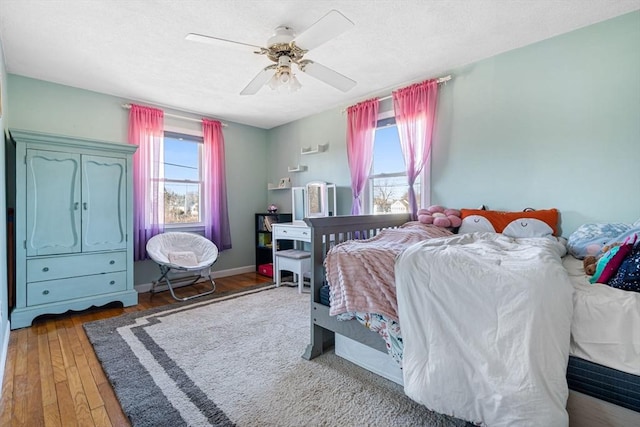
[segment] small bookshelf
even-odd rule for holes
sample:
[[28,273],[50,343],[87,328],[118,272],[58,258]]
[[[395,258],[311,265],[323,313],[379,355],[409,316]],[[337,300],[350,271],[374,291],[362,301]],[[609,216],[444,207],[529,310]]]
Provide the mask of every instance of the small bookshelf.
[[[256,271],[260,272],[260,266],[266,264],[272,263],[273,255],[272,224],[277,223],[284,223],[292,221],[292,214],[286,213],[255,213],[255,255]],[[285,241],[281,241],[278,249],[289,249],[293,248],[293,242]]]

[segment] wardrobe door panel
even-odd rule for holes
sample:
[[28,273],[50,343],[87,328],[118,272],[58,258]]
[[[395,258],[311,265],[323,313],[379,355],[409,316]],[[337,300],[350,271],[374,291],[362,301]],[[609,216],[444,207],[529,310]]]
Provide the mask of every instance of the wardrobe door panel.
[[82,192],[82,248],[83,252],[105,250],[126,249],[126,185],[126,159],[83,155],[82,160],[83,181]]
[[79,213],[80,195],[80,154],[40,150],[27,150],[26,161],[26,169],[27,173],[26,182],[27,189],[26,208],[26,246],[27,256],[58,254],[80,252],[81,248],[80,237],[80,217]]

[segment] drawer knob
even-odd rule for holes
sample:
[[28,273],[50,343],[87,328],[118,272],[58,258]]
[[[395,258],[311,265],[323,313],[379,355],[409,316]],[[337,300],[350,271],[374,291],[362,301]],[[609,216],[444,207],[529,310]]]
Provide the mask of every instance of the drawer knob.
[[116,263],[114,262],[116,261],[112,260],[108,263],[112,265]]
[[111,280],[110,283],[110,285],[114,285],[115,284],[115,280]]
[[49,290],[45,290],[41,293],[44,295],[48,295],[49,294]]
[[44,272],[48,272],[49,270],[49,268],[47,267],[45,267],[41,270]]

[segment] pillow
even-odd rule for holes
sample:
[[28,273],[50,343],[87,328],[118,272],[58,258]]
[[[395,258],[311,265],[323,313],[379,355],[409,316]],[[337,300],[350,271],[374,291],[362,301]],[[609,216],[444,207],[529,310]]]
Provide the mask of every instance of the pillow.
[[633,238],[637,235],[639,239],[640,237],[640,225],[636,226],[637,225],[631,225],[630,228],[626,231],[618,235],[614,238],[612,240],[611,239],[609,244],[626,242],[624,241],[628,238]]
[[570,254],[579,259],[583,259],[588,255],[597,256],[605,245],[616,242],[622,242],[624,240],[616,240],[624,234],[628,232],[632,227],[630,225],[622,223],[603,223],[601,224],[584,224],[577,228],[569,237],[567,245]]
[[530,218],[522,218],[515,221],[513,221],[506,226],[502,232],[503,235],[514,238],[541,237],[551,236],[554,234],[554,230],[545,222],[538,219]]
[[610,287],[631,291],[640,292],[640,244],[637,244],[632,250],[630,254],[623,260],[617,272],[607,283]]
[[540,210],[532,210],[524,212],[510,212],[474,209],[461,209],[461,217],[463,220],[459,230],[459,234],[481,231],[487,231],[506,234],[510,237],[542,237],[550,235],[556,235],[558,231],[558,212],[556,209]]
[[173,252],[169,252],[168,255],[169,262],[178,266],[186,267],[190,267],[198,265],[198,261],[196,256],[194,252],[188,251],[177,251]]

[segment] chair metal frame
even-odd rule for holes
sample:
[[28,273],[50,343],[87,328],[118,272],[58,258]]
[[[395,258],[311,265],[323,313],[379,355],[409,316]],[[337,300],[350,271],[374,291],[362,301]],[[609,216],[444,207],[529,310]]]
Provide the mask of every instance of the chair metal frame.
[[158,264],[161,272],[161,277],[152,282],[152,286],[150,292],[152,297],[156,292],[163,292],[166,290],[156,290],[157,287],[166,284],[173,298],[179,301],[185,301],[211,294],[216,290],[215,282],[211,276],[210,265],[208,274],[206,277],[209,281],[211,285],[211,289],[191,296],[181,298],[177,296],[174,291],[174,287],[192,286],[199,282],[203,275],[198,275],[193,278],[187,277],[178,279],[172,284],[168,276],[168,275],[172,270],[183,271],[192,271],[188,269],[175,267],[172,268],[162,264]]

